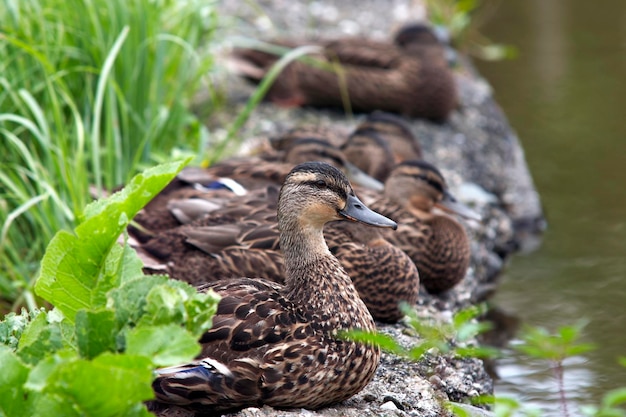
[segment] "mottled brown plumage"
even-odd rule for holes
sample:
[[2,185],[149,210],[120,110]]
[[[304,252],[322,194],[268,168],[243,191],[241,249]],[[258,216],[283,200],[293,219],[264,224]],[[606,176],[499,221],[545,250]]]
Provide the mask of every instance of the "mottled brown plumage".
[[374,330],[374,323],[347,274],[325,244],[322,232],[324,224],[333,220],[349,219],[380,227],[396,227],[394,222],[367,209],[356,197],[349,183],[339,170],[323,163],[306,163],[298,166],[287,176],[277,204],[281,246],[285,256],[286,279],[283,285],[260,279],[235,279],[209,286],[222,296],[212,326],[201,338],[202,352],[197,361],[191,364],[159,370],[153,386],[158,401],[202,410],[206,412],[266,404],[277,407],[302,407],[314,409],[347,399],[362,389],[372,379],[381,354],[377,347],[340,339],[337,332],[351,329]]
[[325,126],[317,124],[311,124],[309,125],[304,125],[281,132],[278,136],[270,138],[270,144],[272,148],[279,151],[283,151],[291,147],[294,142],[303,137],[322,140],[339,149],[345,142],[350,132],[337,126]]
[[437,293],[450,289],[463,279],[469,266],[470,256],[469,240],[463,227],[457,220],[442,211],[459,214],[474,219],[479,218],[475,213],[463,205],[457,203],[447,190],[447,186],[441,173],[432,165],[423,161],[405,161],[395,168],[385,183],[384,198],[377,193],[364,192],[364,202],[384,214],[397,220],[399,230],[393,234],[382,232],[383,236],[392,244],[406,252],[416,265],[420,275],[420,281],[430,293]]
[[[318,43],[324,51],[311,57],[318,61],[318,65],[311,65],[301,60],[290,63],[279,76],[267,93],[267,99],[279,104],[288,105],[332,107],[344,108],[348,99],[353,110],[362,111],[384,110],[409,116],[438,120],[445,120],[458,103],[455,81],[446,59],[446,50],[428,26],[418,24],[403,28],[397,33],[393,42],[381,42],[365,39],[345,39],[326,41],[277,41],[273,43],[290,48]],[[236,49],[233,54],[235,67],[241,74],[254,81],[260,81],[278,58],[275,54],[252,49]]]
[[372,230],[357,224],[344,224],[327,228],[324,235],[331,251],[339,260],[351,278],[361,298],[374,318],[379,321],[393,323],[401,319],[404,315],[400,307],[403,302],[413,306],[417,301],[419,292],[420,280],[417,268],[409,257],[400,249],[389,242],[376,230]]
[[400,116],[380,111],[375,111],[367,116],[356,128],[341,147],[346,158],[364,172],[380,181],[384,182],[396,164],[408,160],[422,159],[421,146],[407,122]]

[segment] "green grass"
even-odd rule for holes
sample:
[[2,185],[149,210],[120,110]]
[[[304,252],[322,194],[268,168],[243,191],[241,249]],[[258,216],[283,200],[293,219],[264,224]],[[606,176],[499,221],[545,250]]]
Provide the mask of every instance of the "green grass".
[[82,217],[82,211],[90,199],[90,185],[94,185],[96,195],[124,184],[136,173],[155,162],[169,158],[172,152],[202,154],[209,133],[188,109],[192,98],[213,66],[212,55],[203,52],[214,38],[217,21],[211,2],[200,0],[24,0],[16,1],[4,0],[0,6],[0,53],[3,58],[0,64],[0,142],[3,148],[0,163],[0,292],[3,304],[0,311],[9,309],[25,302],[34,307],[30,288],[46,246],[56,231],[72,229]]

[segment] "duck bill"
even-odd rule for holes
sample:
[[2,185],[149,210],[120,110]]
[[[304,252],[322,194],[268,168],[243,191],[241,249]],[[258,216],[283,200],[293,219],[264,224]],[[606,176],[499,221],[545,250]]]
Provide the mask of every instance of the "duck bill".
[[457,201],[448,191],[444,191],[444,198],[439,202],[435,206],[446,212],[458,215],[469,220],[482,221],[482,216],[475,211],[464,204]]
[[349,179],[351,183],[359,185],[373,190],[380,191],[384,191],[384,184],[361,170],[353,164],[346,162],[345,165],[346,170],[346,174]]
[[370,209],[366,206],[354,195],[348,195],[347,202],[345,208],[338,213],[349,220],[362,223],[376,227],[397,229],[397,223],[390,219]]

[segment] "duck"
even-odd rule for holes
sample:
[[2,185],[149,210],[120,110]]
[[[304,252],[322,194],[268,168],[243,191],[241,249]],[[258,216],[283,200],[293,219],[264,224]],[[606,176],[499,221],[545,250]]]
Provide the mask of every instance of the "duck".
[[415,305],[419,299],[420,281],[420,276],[417,268],[409,256],[399,248],[394,245],[377,230],[358,224],[350,224],[344,223],[328,228],[324,235],[331,251],[340,261],[350,276],[355,287],[373,317],[377,322],[386,323],[398,323],[405,315],[402,305]]
[[357,126],[340,148],[347,159],[362,171],[375,179],[384,183],[391,171],[397,164],[406,160],[423,159],[421,144],[413,133],[409,124],[403,117],[392,113],[377,110],[367,115]]
[[338,220],[358,222],[380,228],[396,228],[395,222],[369,209],[359,200],[345,175],[332,165],[320,162],[308,162],[295,166],[287,176],[280,190],[277,206],[277,213],[281,247],[285,258],[285,283],[281,284],[259,278],[236,278],[205,285],[200,291],[214,290],[221,297],[211,327],[200,338],[201,354],[191,363],[158,369],[152,386],[156,399],[148,405],[151,410],[172,405],[208,413],[265,405],[280,408],[297,408],[316,409],[346,400],[364,388],[374,376],[380,357],[380,347],[346,339],[341,333],[352,330],[374,331],[375,323],[341,264],[331,253],[322,235],[325,223]]
[[383,194],[363,191],[363,199],[369,206],[383,214],[394,218],[398,223],[398,230],[395,234],[381,233],[391,244],[401,249],[412,259],[420,274],[420,281],[429,294],[439,294],[451,289],[459,283],[466,275],[471,255],[470,242],[464,227],[454,216],[474,221],[482,221],[481,216],[473,210],[456,200],[449,190],[443,175],[434,165],[422,160],[406,160],[395,166],[386,182]]
[[[321,51],[308,58],[317,62],[313,66],[301,59],[290,63],[279,75],[266,94],[266,99],[278,105],[295,107],[304,106],[346,108],[346,101],[352,110],[366,112],[382,110],[416,118],[422,118],[443,123],[460,104],[454,76],[446,57],[446,48],[428,24],[418,23],[404,26],[396,33],[391,43],[360,38],[350,38],[316,41],[277,40],[272,42],[283,49],[313,44],[320,45]],[[260,82],[279,58],[279,54],[258,49],[238,48],[233,51],[230,63],[235,72],[254,82]]]

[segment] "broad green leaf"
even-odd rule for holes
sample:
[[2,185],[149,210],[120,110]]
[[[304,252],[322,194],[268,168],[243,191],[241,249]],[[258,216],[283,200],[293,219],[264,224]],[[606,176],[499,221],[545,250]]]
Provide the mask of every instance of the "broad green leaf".
[[29,396],[33,398],[32,402],[33,416],[60,417],[82,417],[84,416],[71,401],[66,397],[57,393],[39,392],[35,393],[30,393]]
[[154,286],[149,292],[146,297],[145,314],[137,325],[156,325],[173,323],[180,324],[184,323],[186,313],[184,303],[190,296],[181,288],[176,288],[166,284]]
[[92,297],[90,301],[90,305],[92,309],[100,308],[106,306],[107,297],[107,293],[112,289],[119,286],[120,278],[119,272],[124,261],[123,256],[125,247],[118,245],[113,245],[107,255],[106,255],[103,267],[98,273],[98,277],[92,292]]
[[154,364],[158,366],[168,366],[189,361],[200,353],[200,346],[196,337],[192,335],[182,327],[173,324],[166,326],[148,326],[138,327],[128,332],[126,336],[126,353],[130,355],[143,355],[151,358]]
[[59,368],[80,358],[75,350],[66,349],[47,356],[36,365],[29,374],[25,387],[32,392],[43,392],[49,384],[48,378]]
[[116,351],[116,337],[118,330],[114,312],[109,310],[91,311],[79,310],[76,316],[76,335],[77,343],[80,355],[84,358],[91,359],[106,351]]
[[0,412],[7,416],[29,416],[30,414],[24,400],[25,396],[24,385],[27,379],[30,370],[28,366],[20,360],[16,354],[8,347],[4,346],[0,346],[0,362],[2,370],[0,373]]
[[198,336],[211,325],[211,317],[215,313],[219,296],[211,290],[206,293],[199,293],[195,288],[184,282],[172,280],[165,276],[151,275],[128,281],[109,293],[109,303],[115,310],[118,322],[121,326],[128,322],[133,325],[148,325],[176,323],[185,325],[189,331]]
[[139,412],[138,404],[153,397],[153,393],[151,389],[152,373],[152,365],[150,359],[142,356],[124,355],[105,353],[92,360],[78,359],[57,368],[50,377],[47,389],[52,393],[56,393],[66,398],[67,404],[72,404],[81,414],[96,417],[131,415],[130,411]]
[[139,279],[143,277],[143,263],[133,248],[128,245],[124,245],[122,257],[122,261],[117,272],[120,279],[120,285],[134,279]]
[[76,349],[76,339],[75,328],[74,324],[65,318],[63,314],[57,308],[47,312],[48,317],[48,321],[51,326],[57,326],[59,330],[61,336],[62,342],[64,347],[69,348]]
[[[47,249],[42,262],[41,273],[35,286],[36,293],[60,309],[70,321],[74,321],[77,310],[102,306],[104,295],[114,284],[116,277],[111,275],[111,270],[119,270],[119,258],[125,252],[115,248],[111,257],[109,255],[117,240],[135,214],[175,176],[189,160],[178,162],[168,163],[149,169],[133,178],[128,186],[108,198],[99,200],[87,206],[84,213],[84,221],[75,229],[76,235],[61,231],[53,238]],[[99,280],[105,281],[99,286]]]
[[80,245],[78,239],[72,234],[66,231],[60,231],[53,237],[46,250],[41,266],[41,271],[35,286],[35,292],[40,296],[53,304],[69,318],[73,320],[75,313],[80,309],[89,307],[89,302],[91,298],[89,289],[83,282],[91,278],[92,272],[84,271],[85,263],[81,260],[75,257],[75,247]]
[[19,342],[17,352],[21,359],[26,362],[31,364],[35,364],[49,354],[64,347],[60,327],[56,324],[50,324],[47,318],[47,313],[43,312],[36,317],[24,331]]

